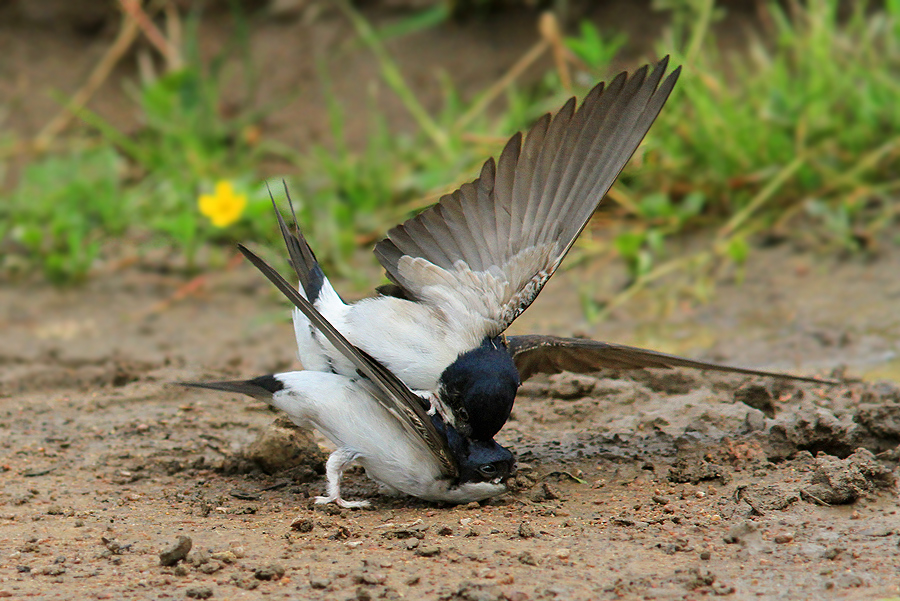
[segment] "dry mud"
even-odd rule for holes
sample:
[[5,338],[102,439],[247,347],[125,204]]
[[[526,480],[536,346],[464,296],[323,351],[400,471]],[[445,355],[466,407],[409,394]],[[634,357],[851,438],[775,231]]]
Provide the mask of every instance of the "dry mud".
[[[212,272],[185,290],[185,279],[142,261],[129,267],[100,273],[83,289],[62,291],[25,284],[0,289],[0,484],[0,597],[45,599],[276,598],[305,599],[696,599],[701,597],[811,599],[876,599],[900,596],[900,523],[895,471],[900,441],[900,388],[888,381],[853,381],[833,387],[679,371],[562,375],[526,382],[500,441],[516,451],[521,468],[510,493],[486,503],[452,507],[382,496],[358,469],[347,476],[347,497],[373,499],[373,510],[350,511],[310,505],[310,497],[323,491],[322,454],[310,437],[281,423],[261,402],[170,385],[177,380],[251,376],[293,367],[288,311],[249,265]],[[832,262],[820,271],[792,277],[768,266],[816,259],[762,249],[752,257],[745,286],[723,284],[710,305],[682,307],[658,321],[640,301],[605,324],[590,326],[579,313],[564,310],[580,280],[597,275],[576,269],[562,274],[517,327],[522,331],[582,332],[630,343],[625,331],[685,331],[736,320],[759,309],[755,290],[773,288],[807,309],[820,281],[837,292],[853,284],[860,298],[895,298],[890,284],[897,258],[890,254],[870,264]],[[704,344],[715,352],[690,354],[760,366],[788,366],[806,374],[816,370],[794,361],[799,347],[817,367],[838,356],[856,374],[871,369],[872,350],[896,348],[897,319],[890,305],[860,303],[867,318],[793,308],[793,324],[757,322],[744,332],[724,330]],[[827,320],[835,324],[832,338],[820,335]],[[753,356],[769,342],[768,362]]]

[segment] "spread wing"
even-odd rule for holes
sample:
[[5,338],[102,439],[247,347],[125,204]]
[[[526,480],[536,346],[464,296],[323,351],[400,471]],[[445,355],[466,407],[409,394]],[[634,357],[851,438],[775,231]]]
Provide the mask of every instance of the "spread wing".
[[355,365],[358,370],[374,384],[372,389],[378,401],[412,434],[419,437],[443,467],[446,475],[453,477],[458,476],[458,468],[445,438],[440,435],[422,405],[422,399],[379,362],[353,345],[319,313],[317,309],[295,289],[276,271],[253,252],[239,244],[238,248],[309,320],[337,349]]
[[490,159],[484,165],[479,178],[440,200],[438,204],[389,231],[387,238],[376,246],[375,253],[391,281],[417,301],[427,303],[467,323],[476,333],[492,337],[504,331],[533,301],[559,265],[661,110],[678,78],[680,67],[663,80],[668,62],[666,57],[651,71],[647,65],[630,76],[622,72],[607,85],[600,83],[587,95],[578,109],[572,97],[552,119],[549,114],[539,119],[523,139],[521,132],[510,139],[497,161]]
[[507,336],[507,347],[523,381],[538,373],[554,374],[566,371],[581,373],[593,372],[603,368],[624,369],[687,367],[691,368],[789,379],[831,385],[841,383],[835,380],[798,376],[761,370],[748,369],[689,359],[660,352],[622,345],[589,340],[537,335]]

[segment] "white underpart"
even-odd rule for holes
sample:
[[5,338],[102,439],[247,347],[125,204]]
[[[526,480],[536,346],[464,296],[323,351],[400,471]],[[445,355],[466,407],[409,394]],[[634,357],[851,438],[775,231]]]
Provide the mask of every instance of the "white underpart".
[[[314,329],[304,314],[295,308],[292,315],[296,341],[298,348],[298,358],[303,365],[305,369],[315,371],[331,371],[329,356],[323,343],[327,344],[323,335]],[[332,325],[337,321],[341,321],[341,317],[349,307],[340,298],[326,277],[314,305]],[[301,295],[306,299],[306,295],[301,285],[298,289]],[[334,354],[339,354],[329,343],[327,347]]]
[[[450,319],[441,311],[427,305],[387,296],[368,298],[349,305],[344,303],[326,280],[314,305],[327,320],[352,343],[377,359],[412,389],[432,391],[436,390],[441,372],[462,353],[478,346],[482,340],[481,328],[476,332],[458,319]],[[293,315],[294,328],[298,349],[298,357],[305,369],[316,371],[332,371],[353,378],[357,372],[356,367],[327,341],[321,333],[313,330],[308,319],[295,308]]]
[[[444,269],[424,259],[405,256],[399,260],[399,269],[405,281],[412,282],[411,290],[422,302],[413,302],[389,296],[368,298],[349,305],[343,302],[326,278],[314,304],[324,317],[352,343],[377,359],[412,389],[436,392],[441,373],[461,354],[477,347],[485,337],[498,335],[534,297],[555,267],[549,264],[556,251],[556,242],[530,247],[519,252],[502,267],[493,266],[485,271],[473,271],[461,260],[451,270]],[[295,309],[293,316],[300,361],[307,370],[332,371],[350,377],[356,376],[356,367],[313,329],[305,316]]]
[[422,442],[404,429],[400,422],[388,413],[370,393],[364,380],[355,380],[341,375],[324,372],[300,371],[275,375],[286,387],[273,395],[272,404],[286,413],[293,422],[303,427],[314,426],[337,447],[327,463],[328,494],[316,502],[335,502],[346,507],[358,506],[340,496],[340,481],[343,471],[353,462],[364,467],[368,476],[379,483],[409,495],[427,500],[463,503],[488,498],[506,491],[506,486],[500,483],[467,483],[457,486],[443,477],[441,466],[431,453],[422,452]]

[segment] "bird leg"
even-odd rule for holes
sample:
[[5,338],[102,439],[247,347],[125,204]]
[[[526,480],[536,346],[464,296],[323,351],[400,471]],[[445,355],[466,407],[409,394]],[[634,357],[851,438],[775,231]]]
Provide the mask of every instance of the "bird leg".
[[334,501],[341,507],[346,508],[364,508],[370,505],[369,501],[347,501],[340,497],[340,482],[342,478],[343,471],[350,466],[353,462],[358,457],[357,453],[346,448],[340,448],[331,453],[326,463],[327,489],[328,495],[315,497],[315,504],[325,504]]

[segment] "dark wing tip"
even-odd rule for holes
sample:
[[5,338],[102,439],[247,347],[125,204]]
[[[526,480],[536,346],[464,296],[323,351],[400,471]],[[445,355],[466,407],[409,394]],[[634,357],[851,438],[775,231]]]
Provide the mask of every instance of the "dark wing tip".
[[553,336],[527,335],[523,336],[511,336],[507,338],[508,348],[523,381],[538,373],[552,374],[567,371],[585,373],[605,368],[624,370],[650,368],[667,369],[677,367],[782,379],[833,386],[843,384],[840,380],[795,375],[771,371],[745,368],[691,359],[651,350],[585,339],[562,338]]

